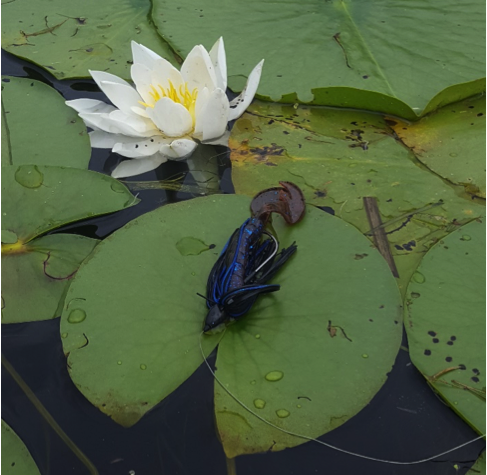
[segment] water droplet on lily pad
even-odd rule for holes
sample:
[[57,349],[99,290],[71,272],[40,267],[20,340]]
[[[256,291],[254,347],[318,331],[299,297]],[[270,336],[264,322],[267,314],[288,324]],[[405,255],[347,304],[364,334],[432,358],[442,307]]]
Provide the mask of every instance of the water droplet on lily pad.
[[117,361],[117,365],[122,365],[122,361],[118,360],[120,361]]
[[363,359],[364,358],[368,358],[369,357],[368,354],[362,354]]
[[255,385],[257,383],[255,382],[257,381],[254,380],[250,381],[251,386],[252,385]]
[[256,339],[260,339],[261,335],[260,334],[256,334],[255,337]]
[[86,317],[86,313],[84,310],[80,309],[75,309],[70,312],[68,319],[67,319],[69,323],[75,324],[80,323],[84,321]]
[[176,247],[181,255],[185,256],[192,255],[198,255],[205,251],[209,250],[209,246],[201,240],[193,237],[185,237],[176,242]]
[[265,378],[267,381],[274,382],[278,381],[282,379],[284,375],[283,372],[279,371],[271,371],[265,375]]
[[450,153],[450,155],[449,153],[450,157],[457,157],[458,156],[457,153]]
[[67,338],[68,334],[68,333],[65,332],[61,334],[61,337],[64,338],[62,339]]
[[121,183],[117,181],[111,184],[111,188],[114,192],[119,193],[124,193],[126,190],[125,186]]
[[296,405],[297,408],[300,408],[303,407],[299,404]]
[[276,415],[280,418],[285,418],[289,417],[290,413],[290,412],[284,409],[280,409],[276,411]]
[[255,399],[253,402],[255,407],[258,409],[262,409],[265,407],[266,403],[267,402],[261,399]]
[[19,167],[15,173],[15,180],[21,185],[27,188],[31,189],[40,187],[42,185],[44,176],[39,170],[36,165],[24,165]]
[[412,279],[413,281],[420,284],[424,283],[426,280],[425,276],[421,273],[422,272],[417,271],[413,274]]
[[467,235],[463,235],[461,239],[461,240],[465,241],[469,241],[471,240],[471,236]]
[[141,370],[143,370],[147,369],[147,366],[145,364],[141,364],[140,367]]

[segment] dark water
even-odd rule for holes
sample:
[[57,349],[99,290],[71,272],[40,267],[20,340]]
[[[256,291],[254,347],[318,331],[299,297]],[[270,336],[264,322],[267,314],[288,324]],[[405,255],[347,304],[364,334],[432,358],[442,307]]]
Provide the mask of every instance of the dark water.
[[[137,475],[223,475],[227,473],[225,457],[216,435],[213,413],[213,380],[206,367],[201,366],[187,381],[131,429],[122,428],[90,404],[75,387],[68,375],[56,320],[2,326],[2,350],[4,355],[71,439],[94,464],[101,475],[128,475],[132,470]],[[368,406],[342,426],[321,438],[326,442],[348,450],[383,459],[409,461],[428,457],[475,438],[477,434],[457,416],[430,390],[425,381],[411,363],[407,351],[401,350],[386,383]],[[237,473],[241,475],[325,475],[351,474],[376,475],[444,475],[465,474],[486,445],[481,440],[431,462],[410,466],[395,466],[360,459],[337,452],[312,442],[280,452],[238,457],[236,461]],[[88,474],[87,469],[44,420],[8,372],[2,366],[2,417],[25,442],[43,475]],[[141,204],[121,212],[71,225],[62,231],[103,238],[136,217],[165,204],[193,198],[195,194],[160,190],[146,190],[139,193]],[[59,81],[33,65],[2,52],[3,74],[38,79],[56,88],[66,99],[87,97],[105,100],[92,81]],[[168,162],[158,169],[130,180],[154,180],[166,178],[188,170],[185,162]],[[108,151],[95,150],[89,168],[108,174],[120,159]],[[221,192],[232,193],[229,159],[222,154],[218,168]]]

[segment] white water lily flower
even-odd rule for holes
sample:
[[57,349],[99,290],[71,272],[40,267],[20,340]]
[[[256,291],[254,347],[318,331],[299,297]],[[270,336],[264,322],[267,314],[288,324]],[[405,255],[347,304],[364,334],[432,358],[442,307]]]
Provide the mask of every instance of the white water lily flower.
[[116,178],[137,175],[154,169],[169,159],[182,159],[191,155],[199,142],[213,144],[226,144],[228,138],[227,123],[241,116],[253,99],[259,83],[264,60],[255,67],[249,76],[246,86],[240,95],[230,102],[226,96],[227,78],[226,59],[223,40],[221,37],[209,52],[201,45],[195,46],[186,58],[180,72],[167,61],[149,49],[132,41],[133,64],[130,71],[135,88],[126,81],[106,72],[90,71],[92,77],[114,106],[97,100],[81,99],[67,101],[66,104],[76,110],[87,126],[94,130],[89,135],[93,148],[110,148],[114,152],[134,160],[122,161],[111,174]]

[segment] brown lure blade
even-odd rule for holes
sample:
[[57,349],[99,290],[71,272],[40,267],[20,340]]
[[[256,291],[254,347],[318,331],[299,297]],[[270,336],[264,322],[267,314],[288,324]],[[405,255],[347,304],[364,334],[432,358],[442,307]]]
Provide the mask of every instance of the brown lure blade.
[[258,193],[253,199],[250,206],[251,212],[253,217],[257,217],[265,223],[269,218],[272,213],[277,213],[281,215],[288,224],[294,224],[300,221],[304,216],[306,207],[304,197],[302,192],[298,186],[290,182],[280,181],[281,187],[275,187],[264,190]]

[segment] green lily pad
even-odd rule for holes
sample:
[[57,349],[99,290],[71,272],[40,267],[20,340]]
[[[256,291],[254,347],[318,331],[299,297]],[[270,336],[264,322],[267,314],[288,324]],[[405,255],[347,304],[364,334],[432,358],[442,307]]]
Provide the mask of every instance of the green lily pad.
[[475,463],[470,469],[467,473],[467,475],[485,475],[486,473],[486,467],[485,450]]
[[54,234],[35,239],[26,244],[17,252],[5,252],[6,245],[2,245],[2,294],[3,298],[2,323],[16,323],[49,319],[59,317],[61,313],[60,305],[71,280],[74,276],[81,263],[92,251],[99,241],[81,236],[66,234]]
[[192,0],[183,0],[176,3],[166,0],[154,1],[152,18],[160,33],[180,56],[185,57],[195,44],[203,43],[209,47],[220,36],[224,37],[227,50],[230,88],[241,90],[250,71],[264,57],[266,61],[259,89],[260,97],[290,103],[298,101],[320,105],[358,108],[385,112],[411,119],[443,104],[462,99],[485,90],[485,66],[483,45],[476,40],[484,34],[484,2],[475,1],[461,7],[453,0],[425,0],[409,2],[406,15],[403,5],[387,0],[368,2],[357,0],[311,1],[301,6],[293,2],[228,2],[217,0],[196,3]]
[[[298,244],[297,254],[275,279],[283,288],[274,296],[260,299],[251,315],[228,328],[219,346],[216,365],[217,376],[227,389],[257,414],[282,429],[311,437],[317,437],[341,425],[367,405],[382,385],[395,360],[402,330],[400,323],[400,300],[394,280],[380,254],[350,225],[319,210],[308,207],[307,214],[301,223],[288,228],[281,219],[274,219],[273,225],[284,247],[294,241]],[[276,451],[302,444],[307,440],[281,432],[259,420],[229,396],[219,384],[215,384],[215,410],[220,437],[228,457],[269,450]]]
[[1,463],[1,470],[4,475],[40,475],[40,472],[28,450],[22,441],[12,429],[11,427],[2,420],[1,423],[1,448],[2,452]]
[[463,185],[468,193],[485,198],[486,194],[485,145],[485,118],[486,108],[484,95],[480,98],[472,98],[444,107],[414,123],[408,124],[398,121],[392,126],[397,134],[406,146],[410,148],[417,158],[431,170],[452,183]]
[[459,225],[484,214],[485,210],[483,206],[462,197],[463,187],[454,188],[424,167],[419,167],[414,154],[394,138],[394,133],[381,116],[365,112],[337,110],[306,106],[295,107],[259,103],[253,105],[235,124],[230,139],[232,167],[232,179],[237,193],[252,196],[260,190],[274,185],[279,180],[292,181],[301,187],[308,203],[321,207],[352,224],[365,234],[371,229],[363,205],[363,196],[376,197],[388,239],[400,274],[399,285],[404,290],[415,267],[430,246]]
[[2,279],[2,323],[16,323],[54,318],[60,315],[59,304],[80,264],[93,249],[98,241],[80,236],[59,234],[40,237],[40,235],[70,222],[123,209],[137,202],[125,186],[110,177],[93,172],[79,169],[30,165],[2,167]]
[[[209,272],[230,235],[249,215],[249,198],[233,195],[213,196],[162,207],[133,221],[103,241],[81,266],[68,291],[61,320],[62,341],[71,377],[79,389],[95,405],[122,425],[131,425],[184,381],[202,362],[199,346],[200,337],[207,354],[220,342],[217,365],[218,375],[236,395],[248,404],[260,397],[266,401],[266,415],[283,408],[292,412],[284,424],[312,435],[319,435],[341,424],[364,406],[381,386],[393,364],[400,343],[400,299],[393,279],[386,265],[367,240],[347,224],[313,208],[300,224],[288,229],[276,218],[273,223],[284,247],[296,239],[299,250],[276,280],[284,286],[276,296],[266,296],[242,322],[217,335],[200,335],[207,306],[195,292],[204,292]],[[279,441],[274,450],[304,442],[270,430],[220,392],[216,383],[216,414],[225,449],[230,454],[267,450],[274,440]],[[251,439],[236,447],[235,432],[242,426],[256,428]],[[192,241],[205,243],[208,249],[189,254],[179,243]],[[262,378],[274,371],[283,371],[282,382],[276,373],[267,377],[277,382],[267,383]],[[323,299],[317,298],[316,288],[322,289]],[[302,404],[301,415],[297,412],[296,404]],[[264,388],[265,384],[275,384],[273,388]],[[296,396],[307,396],[313,400],[301,399]]]
[[133,40],[150,48],[176,65],[177,59],[167,44],[157,33],[148,16],[152,3],[148,0],[109,0],[101,2],[96,0],[88,0],[81,2],[67,2],[60,0],[41,2],[32,0],[21,2],[5,2],[3,10],[4,19],[2,27],[2,48],[15,55],[36,63],[59,79],[76,78],[89,76],[88,70],[102,70],[130,80],[130,67],[132,59],[130,43]]
[[102,214],[113,212],[130,206],[138,202],[123,184],[108,176],[95,172],[79,169],[32,165],[2,166],[2,228],[17,235],[17,245],[21,246],[35,237],[71,222]]
[[17,165],[28,164],[66,166],[87,169],[91,154],[90,140],[86,131],[86,127],[75,111],[65,105],[65,100],[58,92],[41,82],[34,80],[2,76],[2,148],[2,165]]
[[453,232],[437,244],[427,253],[411,279],[407,292],[407,311],[404,316],[412,361],[432,386],[452,408],[456,412],[479,433],[485,433],[485,388],[486,384],[485,369],[485,225],[481,222],[474,221]]

